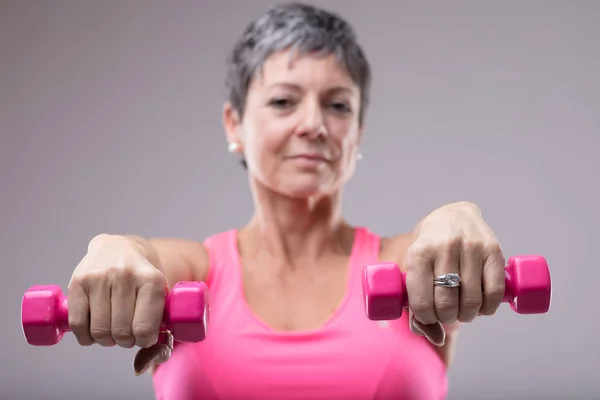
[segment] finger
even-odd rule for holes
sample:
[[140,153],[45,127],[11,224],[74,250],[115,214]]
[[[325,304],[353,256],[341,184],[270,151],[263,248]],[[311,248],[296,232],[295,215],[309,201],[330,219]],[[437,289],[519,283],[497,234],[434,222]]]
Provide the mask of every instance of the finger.
[[424,334],[420,328],[416,324],[416,320],[413,312],[409,307],[408,311],[409,327],[412,333],[413,333],[419,336],[424,336]]
[[439,347],[444,345],[445,343],[446,334],[443,326],[441,322],[437,322],[433,324],[424,325],[417,321],[415,321],[416,329],[420,330],[427,339],[432,344]]
[[461,257],[461,262],[460,273],[461,277],[460,296],[460,311],[457,319],[462,322],[469,322],[475,319],[479,313],[482,305],[482,279],[483,249],[479,246],[466,244],[463,249]]
[[89,346],[95,343],[95,342],[90,333],[90,313],[89,298],[84,286],[80,282],[72,281],[68,288],[67,306],[68,308],[68,323],[71,330],[79,344],[83,346]]
[[505,289],[505,259],[499,246],[498,246],[487,253],[487,255],[484,260],[483,271],[483,297],[482,306],[480,312],[483,315],[494,315],[503,300]]
[[146,279],[142,278],[145,281],[138,290],[132,326],[132,330],[135,340],[135,344],[140,347],[145,348],[154,345],[157,341],[164,309],[166,291],[164,281],[160,281],[159,277],[152,276]]
[[445,343],[446,332],[443,326],[439,321],[433,324],[426,325],[422,324],[415,319],[413,313],[409,309],[409,325],[411,332],[417,335],[425,337],[429,342],[436,346],[443,346]]
[[133,335],[132,326],[136,301],[136,287],[134,279],[131,274],[126,274],[119,278],[119,281],[113,284],[111,294],[111,334],[114,341],[118,346],[126,348],[132,348],[135,344],[135,339]]
[[409,306],[414,314],[415,319],[424,324],[431,324],[437,322],[437,315],[434,306],[433,273],[433,252],[426,250],[409,250],[406,260],[406,283]]
[[92,285],[90,285],[90,333],[95,342],[106,347],[111,347],[115,345],[111,332],[111,287],[108,279],[103,277],[97,277]]
[[[434,286],[434,297],[435,309],[437,316],[437,320],[445,324],[449,324],[453,322],[458,318],[459,308],[459,289],[446,287]],[[434,263],[434,276],[438,276],[450,273],[460,274],[461,248],[460,243],[451,243],[446,247],[438,252],[437,256]]]
[[159,364],[167,361],[170,357],[172,353],[174,340],[172,334],[169,332],[160,332],[157,344],[154,345],[148,348],[142,348],[137,352],[133,362],[134,375],[140,375],[144,373],[149,369],[153,368]]

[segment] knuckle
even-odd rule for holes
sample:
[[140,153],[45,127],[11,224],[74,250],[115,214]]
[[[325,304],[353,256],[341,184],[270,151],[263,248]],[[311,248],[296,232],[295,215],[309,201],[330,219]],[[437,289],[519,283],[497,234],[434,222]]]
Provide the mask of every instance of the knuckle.
[[435,262],[449,262],[453,258],[452,256],[458,253],[459,249],[459,248],[451,244],[441,244],[438,248],[437,253],[438,257]]
[[86,323],[82,317],[75,315],[69,314],[68,320],[68,324],[72,331],[76,334],[87,329]]
[[505,286],[504,282],[496,284],[487,286],[484,291],[486,299],[489,301],[496,302],[500,302],[504,295],[505,290]]
[[87,330],[72,330],[73,334],[75,337],[79,345],[84,346],[89,346],[93,344],[94,344],[94,339],[92,338]]
[[410,307],[413,311],[416,314],[421,316],[430,312],[433,310],[433,306],[432,302],[424,300],[420,300],[418,299],[411,302],[410,303]]
[[102,233],[97,235],[90,240],[88,244],[88,252],[93,251],[102,251],[105,249],[110,248],[112,251],[115,247],[119,248],[123,248],[129,244],[130,244],[130,240],[126,237],[122,235],[119,235]]
[[135,345],[141,348],[149,348],[156,344],[156,335],[147,335],[149,336],[145,336],[137,337],[135,339]]
[[136,344],[147,344],[153,341],[154,337],[157,336],[158,332],[156,332],[152,325],[145,323],[137,323],[132,328],[132,332],[135,339]]
[[469,239],[471,240],[468,240],[464,241],[462,246],[465,251],[469,253],[473,253],[477,254],[479,253],[483,253],[484,249],[484,244],[480,241]]
[[85,272],[82,278],[85,282],[85,286],[95,286],[105,283],[108,277],[107,270],[100,268],[95,268]]
[[498,309],[500,305],[500,302],[484,302],[480,310],[479,309],[479,314],[489,316],[495,314]]
[[482,304],[482,300],[480,297],[471,296],[467,297],[466,297],[461,300],[461,308],[463,308],[469,310],[478,310],[481,308]]
[[430,264],[433,259],[433,256],[428,256],[427,253],[414,252],[407,255],[405,265],[406,271],[416,271],[421,270],[425,266]]
[[486,316],[490,316],[496,313],[496,308],[485,307],[481,309],[479,314],[482,315]]
[[480,311],[480,313],[467,312],[463,310],[459,315],[458,320],[461,322],[470,322],[474,320],[477,316],[479,313],[479,315],[483,315]]
[[137,278],[139,279],[142,284],[150,285],[158,290],[164,291],[165,284],[165,280],[164,276],[161,272],[154,268],[145,268],[139,270],[137,274]]
[[435,252],[434,247],[431,243],[424,241],[416,241],[411,245],[407,251],[408,256],[413,259],[417,259],[426,258],[430,256]]
[[119,262],[111,263],[104,266],[95,266],[87,271],[72,278],[71,283],[72,286],[79,286],[89,288],[108,284],[111,285],[119,285],[126,284],[134,280],[135,270],[131,263],[124,261]]
[[500,244],[497,242],[491,242],[493,243],[486,244],[484,247],[485,251],[488,255],[488,259],[491,261],[504,263],[504,257]]
[[79,345],[82,346],[90,346],[94,344],[94,340],[86,337],[85,338],[77,337],[76,338],[76,339]]
[[447,315],[452,315],[457,313],[457,303],[453,300],[446,298],[442,298],[440,299],[436,299],[435,306],[436,311],[438,314]]
[[88,285],[89,280],[87,274],[75,272],[72,276],[67,289],[69,296],[78,294],[85,293],[85,289]]
[[131,327],[123,326],[117,326],[112,328],[112,336],[115,338],[124,339],[128,339],[133,337],[133,333]]
[[88,248],[90,248],[96,245],[104,243],[112,238],[112,235],[105,233],[100,233],[93,237],[88,243]]
[[93,338],[97,341],[102,341],[111,338],[111,330],[108,328],[104,326],[92,326],[90,329],[90,333],[92,337]]
[[463,246],[463,237],[458,235],[455,235],[450,237],[445,241],[438,246],[441,252],[446,253],[444,254],[454,253],[460,250]]
[[135,275],[135,270],[130,263],[125,260],[119,262],[111,264],[107,267],[103,271],[106,278],[111,282],[120,284],[123,283],[127,283],[132,281]]
[[88,330],[85,326],[71,326],[71,329],[79,345],[86,346],[92,345],[94,343],[94,339],[91,336]]
[[131,328],[123,327],[116,327],[112,329],[112,337],[117,344],[126,346],[130,347],[135,341]]

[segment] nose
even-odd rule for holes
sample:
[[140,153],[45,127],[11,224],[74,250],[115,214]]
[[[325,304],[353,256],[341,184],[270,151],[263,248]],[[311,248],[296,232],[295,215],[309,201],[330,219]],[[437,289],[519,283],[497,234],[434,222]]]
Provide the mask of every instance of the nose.
[[318,101],[307,101],[302,109],[301,120],[298,130],[298,136],[314,139],[324,139],[327,135],[327,130],[325,125],[325,121],[322,110]]

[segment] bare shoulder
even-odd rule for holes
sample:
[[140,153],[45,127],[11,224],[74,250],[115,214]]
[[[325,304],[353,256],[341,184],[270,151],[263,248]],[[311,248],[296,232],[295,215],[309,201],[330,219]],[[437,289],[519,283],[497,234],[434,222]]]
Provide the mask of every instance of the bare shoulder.
[[404,269],[403,262],[406,252],[414,240],[412,232],[408,232],[394,236],[381,238],[380,259],[382,261],[386,261],[393,262],[399,265],[401,269]]
[[210,261],[208,251],[202,241],[182,238],[152,237],[149,240],[155,250],[163,272],[170,286],[177,282],[184,281],[203,281],[207,279]]

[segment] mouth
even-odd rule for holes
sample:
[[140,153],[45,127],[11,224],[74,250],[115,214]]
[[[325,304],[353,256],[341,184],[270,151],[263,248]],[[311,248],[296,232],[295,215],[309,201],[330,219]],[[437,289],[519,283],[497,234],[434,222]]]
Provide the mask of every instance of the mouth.
[[306,153],[308,154],[300,154],[289,157],[290,159],[295,160],[302,160],[314,162],[328,162],[328,159],[322,155],[318,154],[312,154]]
[[317,170],[321,169],[323,166],[328,165],[329,161],[327,158],[320,154],[307,153],[305,154],[298,154],[288,157],[289,162],[290,161],[298,167],[302,169]]

